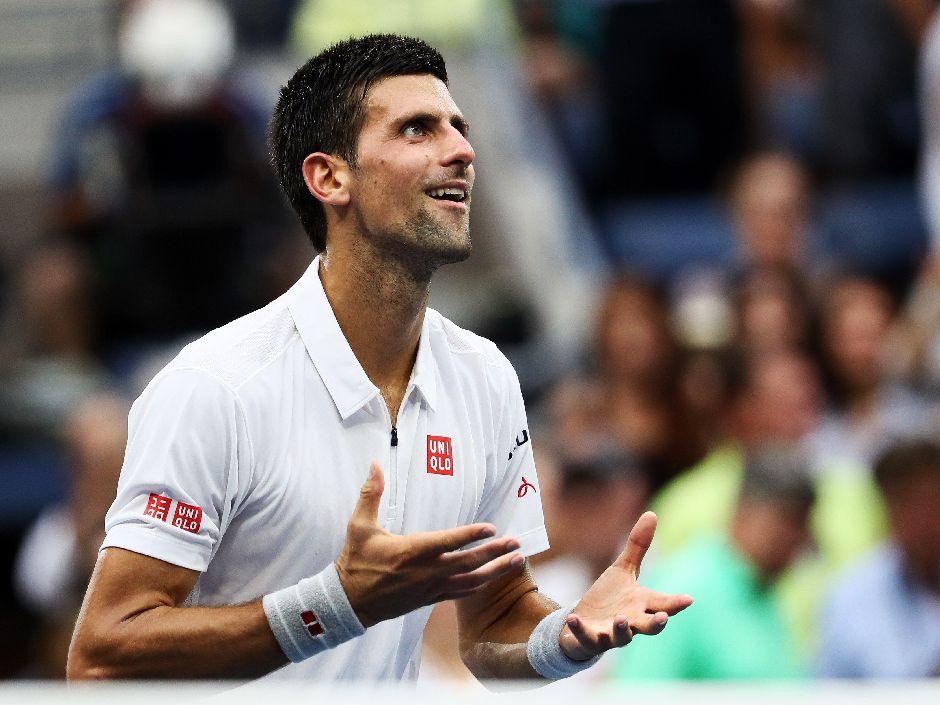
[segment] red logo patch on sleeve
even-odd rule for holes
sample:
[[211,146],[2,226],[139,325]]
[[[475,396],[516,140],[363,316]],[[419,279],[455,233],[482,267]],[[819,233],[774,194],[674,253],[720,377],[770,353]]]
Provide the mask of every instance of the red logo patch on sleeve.
[[451,439],[448,437],[435,436],[427,435],[427,472],[431,474],[452,476],[454,471],[454,467],[452,443]]
[[152,517],[161,521],[167,521],[172,501],[171,498],[152,493],[151,492],[143,515]]
[[325,630],[319,622],[314,612],[310,610],[307,610],[300,615],[304,625],[312,638],[315,638],[324,633]]
[[201,525],[202,513],[202,509],[198,506],[192,505],[177,501],[176,509],[173,521],[173,525],[190,533],[198,533]]

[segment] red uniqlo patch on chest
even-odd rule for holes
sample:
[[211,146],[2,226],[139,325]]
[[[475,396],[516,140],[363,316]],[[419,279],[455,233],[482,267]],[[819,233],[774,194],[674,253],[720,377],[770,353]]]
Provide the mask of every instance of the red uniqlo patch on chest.
[[428,474],[445,475],[449,476],[454,474],[454,466],[452,442],[449,437],[433,436],[429,435],[427,438],[427,470]]
[[177,501],[175,515],[174,513],[173,525],[190,533],[198,533],[201,525],[202,514],[202,510],[199,506],[191,505]]
[[144,515],[152,517],[161,521],[167,521],[172,501],[171,498],[152,493],[149,496]]

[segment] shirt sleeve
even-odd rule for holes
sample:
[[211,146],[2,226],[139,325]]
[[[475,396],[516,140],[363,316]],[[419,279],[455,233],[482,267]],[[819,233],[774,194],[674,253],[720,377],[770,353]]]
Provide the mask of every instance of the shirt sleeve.
[[119,547],[198,571],[206,569],[231,518],[238,487],[239,468],[250,465],[250,449],[243,412],[235,393],[225,384],[207,373],[193,369],[178,369],[163,373],[154,380],[134,405],[129,416],[129,439],[115,500],[105,519],[106,536],[102,548]]
[[495,524],[499,535],[516,537],[520,541],[522,554],[529,556],[542,552],[549,547],[540,496],[540,491],[524,404],[518,379],[510,364],[505,359],[501,386],[503,405],[496,431],[497,472],[494,482],[485,491],[476,520]]

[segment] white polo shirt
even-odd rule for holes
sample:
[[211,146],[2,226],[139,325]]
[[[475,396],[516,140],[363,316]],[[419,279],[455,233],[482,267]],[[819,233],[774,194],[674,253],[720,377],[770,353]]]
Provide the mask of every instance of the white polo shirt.
[[[482,521],[495,523],[500,534],[517,536],[526,556],[548,548],[524,407],[515,370],[492,343],[458,327],[430,308],[426,313],[416,363],[393,430],[390,414],[376,386],[368,379],[338,326],[320,283],[317,260],[288,292],[265,307],[210,333],[185,348],[147,387],[130,412],[128,445],[115,501],[107,515],[104,547],[120,547],[201,572],[187,603],[213,607],[250,601],[321,571],[340,554],[348,521],[372,461],[378,459],[387,476],[379,517],[387,530],[401,534],[449,528]],[[430,607],[370,627],[363,636],[268,676],[372,680],[416,677],[421,638]]]

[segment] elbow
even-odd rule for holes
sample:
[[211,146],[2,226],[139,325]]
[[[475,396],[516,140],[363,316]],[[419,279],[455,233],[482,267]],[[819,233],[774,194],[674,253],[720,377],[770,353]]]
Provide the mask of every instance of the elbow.
[[115,665],[117,661],[116,649],[108,646],[109,640],[78,631],[76,631],[69,648],[66,667],[66,678],[68,682],[113,680],[122,677]]

